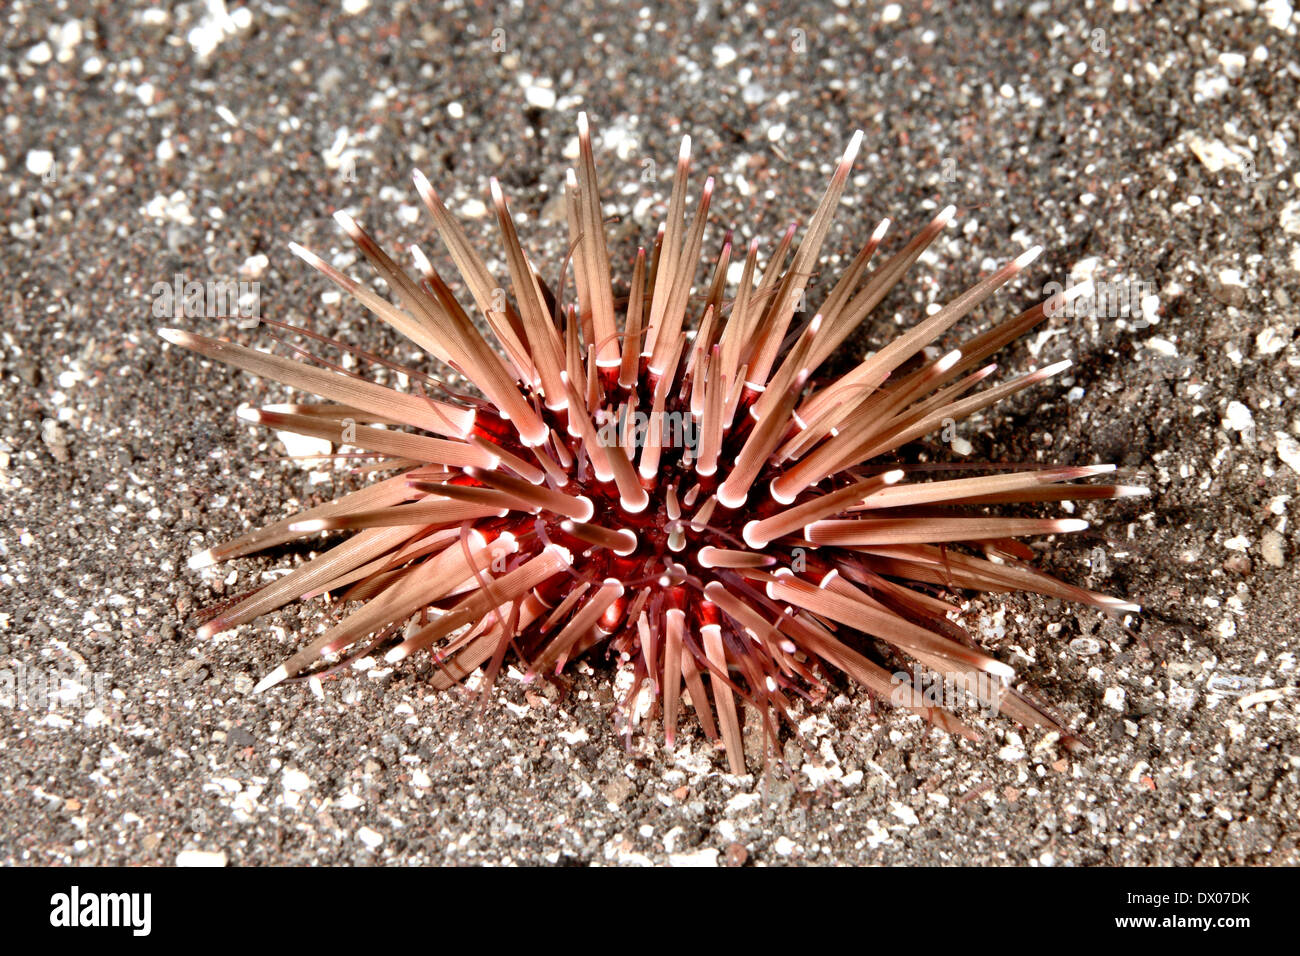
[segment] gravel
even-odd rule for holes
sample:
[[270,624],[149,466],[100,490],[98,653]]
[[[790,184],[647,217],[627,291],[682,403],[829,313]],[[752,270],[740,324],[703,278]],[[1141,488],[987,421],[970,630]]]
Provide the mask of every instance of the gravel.
[[[1300,265],[1297,18],[1287,0],[1172,5],[1139,13],[1132,3],[855,8],[815,1],[795,12],[705,1],[687,16],[588,2],[441,10],[349,0],[341,4],[10,4],[0,18],[2,43],[0,413],[0,859],[5,864],[486,863],[748,865],[815,863],[1296,864],[1300,766],[1296,546]],[[1126,622],[1023,594],[971,600],[963,619],[1091,745],[1079,753],[1002,718],[970,714],[981,741],[950,739],[838,682],[783,735],[783,761],[736,779],[692,723],[670,753],[653,723],[626,743],[610,721],[613,667],[598,656],[580,665],[566,694],[504,677],[484,712],[469,691],[431,692],[427,662],[252,695],[252,685],[320,625],[317,614],[298,607],[201,643],[190,615],[268,580],[306,554],[292,548],[199,572],[186,567],[190,553],[333,494],[354,479],[330,467],[278,460],[285,446],[233,417],[239,403],[284,400],[285,390],[177,353],[153,335],[159,290],[184,282],[243,282],[241,307],[412,359],[413,353],[289,254],[291,238],[345,265],[353,259],[329,214],[345,207],[392,246],[432,236],[407,177],[424,169],[482,249],[494,248],[482,187],[498,174],[545,274],[556,274],[566,246],[560,185],[574,154],[577,109],[597,124],[616,264],[654,233],[679,136],[692,134],[698,163],[720,177],[709,243],[728,225],[769,245],[792,218],[806,221],[843,143],[860,126],[867,138],[822,266],[828,281],[885,214],[897,221],[891,247],[948,201],[960,217],[844,352],[850,360],[1011,256],[1042,242],[1046,255],[971,322],[1023,309],[1051,281],[1125,293],[1119,316],[1073,309],[1000,356],[1011,371],[1072,356],[1075,369],[961,431],[976,458],[1115,463],[1144,475],[1151,497],[1078,507],[1095,529],[1043,553],[1045,567],[1145,607]],[[234,310],[176,321],[207,333],[267,342]]]

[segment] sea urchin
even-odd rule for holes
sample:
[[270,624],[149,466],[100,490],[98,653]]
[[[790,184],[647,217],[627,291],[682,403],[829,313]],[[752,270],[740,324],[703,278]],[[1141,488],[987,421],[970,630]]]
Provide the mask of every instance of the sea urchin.
[[350,353],[355,360],[407,372],[412,389],[393,389],[293,345],[301,361],[181,330],[159,330],[167,341],[326,400],[241,411],[254,423],[351,445],[398,474],[194,556],[196,568],[324,531],[357,533],[223,610],[198,630],[206,638],[295,601],[334,592],[351,610],[261,682],[258,690],[319,669],[324,657],[386,650],[391,663],[428,650],[435,665],[434,685],[447,688],[483,666],[488,688],[512,648],[532,675],[558,673],[577,656],[602,643],[633,671],[622,711],[636,713],[638,700],[656,706],[671,747],[686,692],[705,735],[723,743],[732,772],[745,769],[738,698],[752,704],[770,742],[795,697],[824,684],[827,664],[945,729],[972,734],[951,712],[922,698],[912,676],[927,668],[1024,724],[1062,728],[1038,705],[1008,685],[1013,671],[978,648],[944,598],[960,591],[1031,591],[1118,612],[1137,606],[1061,582],[1030,566],[1021,537],[1081,530],[1080,519],[991,516],[989,505],[1122,497],[1142,488],[1073,483],[1114,467],[983,466],[988,474],[928,481],[902,457],[911,443],[1063,370],[1065,361],[977,391],[994,370],[987,357],[1049,316],[1062,299],[1056,296],[946,351],[933,346],[946,331],[1034,259],[1037,248],[1021,255],[841,375],[813,377],[951,220],[950,206],[881,266],[867,270],[889,223],[881,223],[809,319],[801,304],[863,134],[854,134],[800,243],[791,225],[761,271],[757,239],[749,245],[735,297],[725,297],[732,248],[728,232],[703,295],[693,294],[714,180],[707,179],[690,223],[686,219],[689,137],[681,147],[666,218],[648,255],[639,249],[623,299],[615,296],[588,124],[579,116],[580,161],[565,179],[573,294],[545,283],[522,249],[500,184],[489,185],[511,283],[500,286],[425,177],[415,172],[415,187],[495,343],[490,344],[427,257],[413,246],[416,280],[345,213],[336,218],[388,286],[393,303],[296,244],[292,250],[441,363],[456,369],[480,394],[459,394],[430,376],[304,330],[269,322]]

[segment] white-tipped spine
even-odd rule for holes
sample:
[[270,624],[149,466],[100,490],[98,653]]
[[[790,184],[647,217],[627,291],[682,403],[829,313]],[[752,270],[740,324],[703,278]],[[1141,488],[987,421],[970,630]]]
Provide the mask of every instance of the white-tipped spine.
[[253,689],[252,693],[256,695],[261,693],[277,685],[289,677],[288,671],[283,664],[269,673],[258,682]]
[[188,567],[192,570],[200,570],[212,566],[216,563],[216,557],[211,549],[206,549],[191,555],[187,562]]
[[1013,264],[1017,270],[1022,270],[1034,261],[1041,255],[1043,248],[1041,245],[1035,245],[1014,259]]

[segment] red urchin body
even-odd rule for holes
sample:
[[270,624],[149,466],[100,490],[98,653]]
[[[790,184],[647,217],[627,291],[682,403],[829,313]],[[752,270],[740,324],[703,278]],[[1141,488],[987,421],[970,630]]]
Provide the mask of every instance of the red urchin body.
[[[425,394],[438,380],[411,370],[414,392],[393,390],[310,354],[304,363],[179,330],[160,330],[168,341],[327,399],[246,413],[260,424],[349,444],[398,474],[194,557],[198,567],[328,529],[358,533],[224,611],[199,630],[202,637],[242,624],[289,602],[333,591],[355,608],[258,686],[310,672],[331,654],[367,652],[388,642],[390,662],[427,650],[435,656],[435,685],[447,687],[483,666],[490,686],[508,652],[521,656],[530,673],[550,673],[602,642],[634,669],[627,710],[647,691],[659,703],[670,746],[686,692],[707,736],[723,743],[733,773],[745,771],[737,697],[755,704],[771,741],[794,696],[821,682],[826,664],[947,729],[971,733],[950,711],[899,691],[900,681],[883,663],[934,670],[1023,723],[1062,728],[1030,699],[1006,686],[1012,671],[977,648],[940,595],[959,590],[1033,591],[1120,612],[1137,606],[1065,584],[1031,567],[1020,537],[1080,530],[1086,523],[1072,519],[997,517],[989,505],[1126,496],[1143,489],[1072,483],[1113,467],[1046,467],[946,480],[911,481],[899,453],[912,442],[1062,369],[1063,362],[981,391],[988,356],[1050,315],[1057,296],[937,356],[925,353],[950,327],[1032,261],[1036,250],[1021,256],[839,377],[816,380],[817,372],[952,218],[947,208],[893,258],[867,271],[888,222],[877,229],[809,321],[800,320],[801,304],[859,143],[856,134],[792,258],[793,226],[762,271],[752,242],[734,298],[724,298],[732,243],[725,239],[705,295],[692,295],[712,189],[710,179],[689,225],[685,216],[690,141],[683,144],[667,216],[649,256],[637,254],[625,307],[615,300],[588,129],[580,116],[581,162],[566,184],[575,295],[547,288],[523,253],[498,184],[490,187],[510,274],[510,291],[498,285],[425,178],[415,182],[452,260],[496,342],[490,345],[425,255],[412,247],[420,281],[412,278],[345,214],[337,218],[390,288],[395,305],[296,246],[293,250],[434,357],[462,373],[482,395]],[[387,360],[332,343],[374,363]]]

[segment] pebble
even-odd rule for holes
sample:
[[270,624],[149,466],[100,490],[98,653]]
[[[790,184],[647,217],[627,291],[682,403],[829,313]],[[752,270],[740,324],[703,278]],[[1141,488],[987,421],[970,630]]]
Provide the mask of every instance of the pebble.
[[1275,354],[1288,346],[1289,338],[1282,330],[1275,327],[1267,327],[1256,336],[1256,350],[1258,354],[1266,356]]
[[1268,528],[1263,532],[1259,544],[1259,551],[1266,563],[1275,568],[1280,568],[1285,565],[1284,544],[1284,537],[1274,529]]
[[54,166],[54,155],[50,150],[38,149],[29,151],[26,156],[26,169],[35,176],[44,176]]
[[551,88],[531,85],[525,89],[525,99],[529,105],[540,109],[549,110],[555,107],[557,100],[556,93]]
[[716,848],[705,848],[687,853],[673,853],[668,856],[670,865],[675,868],[686,867],[717,867],[719,852]]
[[323,464],[323,457],[332,453],[332,443],[327,439],[284,431],[276,431],[275,434],[285,447],[286,454],[296,466],[312,469]]
[[899,819],[904,826],[911,827],[918,825],[920,821],[916,814],[910,807],[903,803],[898,801],[894,801],[891,806],[891,813]]
[[729,45],[724,43],[715,45],[712,50],[714,66],[721,68],[728,66],[737,59],[737,53],[734,48]]
[[1223,304],[1238,307],[1244,304],[1246,299],[1246,286],[1240,270],[1234,269],[1225,269],[1220,271],[1217,277],[1217,281],[1211,284],[1211,291],[1215,298]]
[[1218,60],[1226,75],[1231,79],[1237,79],[1242,75],[1247,61],[1244,55],[1233,52],[1224,52],[1219,55]]
[[1290,235],[1300,235],[1300,200],[1294,200],[1282,206],[1279,215],[1279,227],[1286,233]]
[[42,421],[40,437],[55,460],[61,463],[67,463],[70,459],[66,434],[59,424],[53,419],[47,418]]
[[728,867],[736,867],[743,866],[748,859],[748,851],[744,846],[736,842],[732,842],[727,846],[724,859],[724,865]]
[[1197,134],[1192,134],[1187,139],[1187,146],[1209,172],[1217,174],[1226,168],[1239,169],[1244,166],[1242,158],[1220,140],[1203,138]]
[[1101,650],[1101,643],[1096,639],[1089,637],[1078,637],[1070,642],[1069,647],[1076,655],[1083,657],[1095,655]]
[[1276,452],[1280,460],[1288,466],[1295,474],[1300,474],[1300,441],[1285,432],[1276,432],[1274,437],[1276,441]]
[[239,267],[239,273],[241,277],[249,279],[257,279],[263,274],[269,264],[269,258],[264,254],[257,254],[247,258]]
[[15,370],[20,380],[30,387],[34,387],[39,383],[40,377],[39,367],[31,360],[25,357],[18,359],[15,363]]
[[291,792],[300,792],[308,790],[314,786],[314,782],[304,772],[291,768],[286,768],[282,774],[282,785],[285,790]]
[[1269,26],[1280,31],[1289,31],[1293,12],[1293,7],[1290,0],[1264,0],[1259,8]]
[[1252,413],[1248,407],[1239,401],[1229,401],[1223,423],[1229,428],[1235,431],[1242,432],[1254,427],[1254,421]]
[[1026,752],[1022,743],[1016,742],[1008,744],[1000,749],[998,753],[999,759],[1009,762],[1015,762],[1026,758]]
[[1207,693],[1231,697],[1239,697],[1249,693],[1255,689],[1257,682],[1254,678],[1239,675],[1221,674],[1210,677],[1206,684]]
[[225,867],[227,863],[227,854],[223,851],[186,850],[178,852],[175,862],[176,867]]

